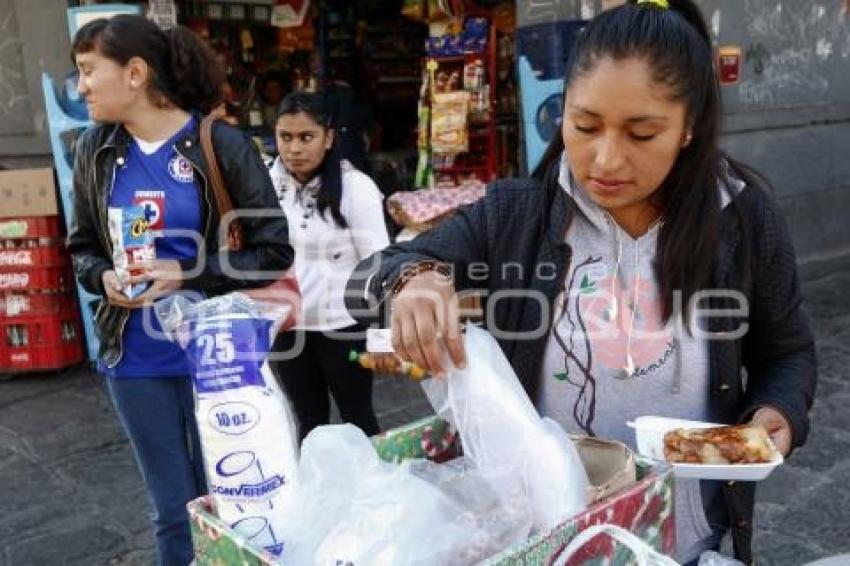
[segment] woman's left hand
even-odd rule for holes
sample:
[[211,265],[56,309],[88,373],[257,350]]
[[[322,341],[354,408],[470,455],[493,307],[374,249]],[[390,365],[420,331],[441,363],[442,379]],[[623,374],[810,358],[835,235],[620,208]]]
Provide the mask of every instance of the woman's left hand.
[[766,429],[777,450],[781,452],[783,456],[787,456],[791,448],[791,438],[792,436],[790,424],[780,412],[770,407],[760,407],[753,415],[750,423],[754,425],[761,425]]
[[130,283],[135,285],[139,283],[152,282],[149,288],[133,300],[140,306],[144,304],[150,304],[157,299],[181,288],[183,281],[183,273],[180,263],[176,260],[153,260],[132,264],[131,269],[136,273],[129,278]]

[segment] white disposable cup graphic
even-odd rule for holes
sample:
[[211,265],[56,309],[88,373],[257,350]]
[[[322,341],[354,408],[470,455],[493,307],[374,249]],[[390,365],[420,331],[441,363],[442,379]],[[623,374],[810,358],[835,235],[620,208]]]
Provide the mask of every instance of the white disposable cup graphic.
[[266,547],[278,544],[271,529],[269,521],[265,517],[256,516],[254,517],[248,517],[239,520],[232,524],[231,528],[259,547]]
[[229,485],[236,485],[249,484],[253,485],[261,483],[264,479],[259,462],[255,455],[252,451],[245,450],[229,454],[219,460],[216,466],[216,475]]

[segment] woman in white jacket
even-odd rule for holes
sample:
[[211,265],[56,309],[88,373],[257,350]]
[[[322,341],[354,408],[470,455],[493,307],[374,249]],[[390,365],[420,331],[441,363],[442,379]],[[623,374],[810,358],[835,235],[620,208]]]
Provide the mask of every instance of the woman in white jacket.
[[365,344],[362,329],[347,312],[343,301],[346,282],[358,262],[387,246],[389,241],[383,213],[382,196],[374,182],[339,156],[330,112],[321,93],[292,92],[282,101],[275,130],[279,156],[271,166],[270,174],[289,223],[291,242],[295,249],[295,268],[302,294],[302,311],[295,329],[279,335],[273,349],[271,365],[292,403],[299,422],[301,439],[317,426],[329,423],[330,413],[329,392],[333,397],[343,420],[359,427],[369,436],[378,433],[378,424],[372,406],[372,373],[347,360],[351,349],[362,350]]

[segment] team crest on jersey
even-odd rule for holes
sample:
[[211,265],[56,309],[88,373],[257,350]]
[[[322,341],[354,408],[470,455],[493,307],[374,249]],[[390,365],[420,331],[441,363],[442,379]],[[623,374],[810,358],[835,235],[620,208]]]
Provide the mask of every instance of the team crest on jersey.
[[134,205],[142,207],[145,215],[145,219],[151,231],[159,232],[164,229],[165,196],[163,191],[152,190],[148,191],[136,191],[134,198]]
[[168,164],[169,175],[178,182],[188,183],[194,181],[193,169],[191,163],[184,157],[177,155],[170,160]]

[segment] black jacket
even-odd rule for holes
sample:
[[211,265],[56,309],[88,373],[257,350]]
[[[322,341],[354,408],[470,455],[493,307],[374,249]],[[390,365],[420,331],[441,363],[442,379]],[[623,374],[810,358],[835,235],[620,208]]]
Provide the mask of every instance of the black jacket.
[[[276,280],[293,262],[294,253],[289,241],[287,224],[265,167],[254,144],[235,128],[217,121],[213,128],[213,141],[224,181],[229,190],[236,209],[256,210],[262,213],[240,217],[245,239],[244,250],[238,252],[220,251],[219,217],[208,183],[208,169],[201,150],[197,128],[173,144],[176,151],[192,163],[200,195],[203,244],[198,251],[198,258],[181,261],[184,273],[191,275],[183,284],[183,288],[203,291],[213,295],[239,289],[261,286]],[[112,247],[107,226],[107,209],[116,167],[120,167],[126,157],[131,137],[122,125],[104,124],[87,129],[76,143],[73,183],[74,189],[74,217],[67,241],[78,280],[87,291],[104,297],[102,278],[104,271],[112,268]],[[123,327],[131,311],[101,301],[95,315],[95,330],[100,343],[100,357],[110,367],[120,362]],[[225,265],[243,271],[263,272],[261,276],[243,279],[231,277]]]
[[[530,397],[535,400],[552,317],[543,322],[541,304],[553,305],[572,255],[564,239],[574,204],[564,191],[556,191],[547,220],[541,210],[548,206],[538,182],[530,180],[506,180],[489,185],[486,197],[410,242],[392,246],[360,264],[349,281],[346,303],[352,315],[365,325],[384,318],[385,295],[404,265],[429,258],[452,264],[457,290],[485,288],[486,325],[510,332],[527,332],[541,328],[548,330],[533,338],[498,341]],[[717,422],[732,423],[746,420],[758,407],[768,405],[779,410],[791,422],[794,447],[802,445],[808,433],[808,411],[813,400],[816,372],[813,337],[803,308],[794,252],[787,229],[765,191],[747,186],[722,213],[721,233],[712,287],[740,291],[749,301],[749,314],[745,317],[709,318],[710,332],[731,332],[744,322],[750,327],[742,339],[709,341],[712,414]],[[729,482],[724,484],[725,506],[737,557],[750,561],[755,483]],[[504,294],[510,290],[528,290],[547,300],[539,301]],[[478,278],[483,265],[489,266],[489,277]],[[721,308],[725,305],[714,299],[712,307]]]

